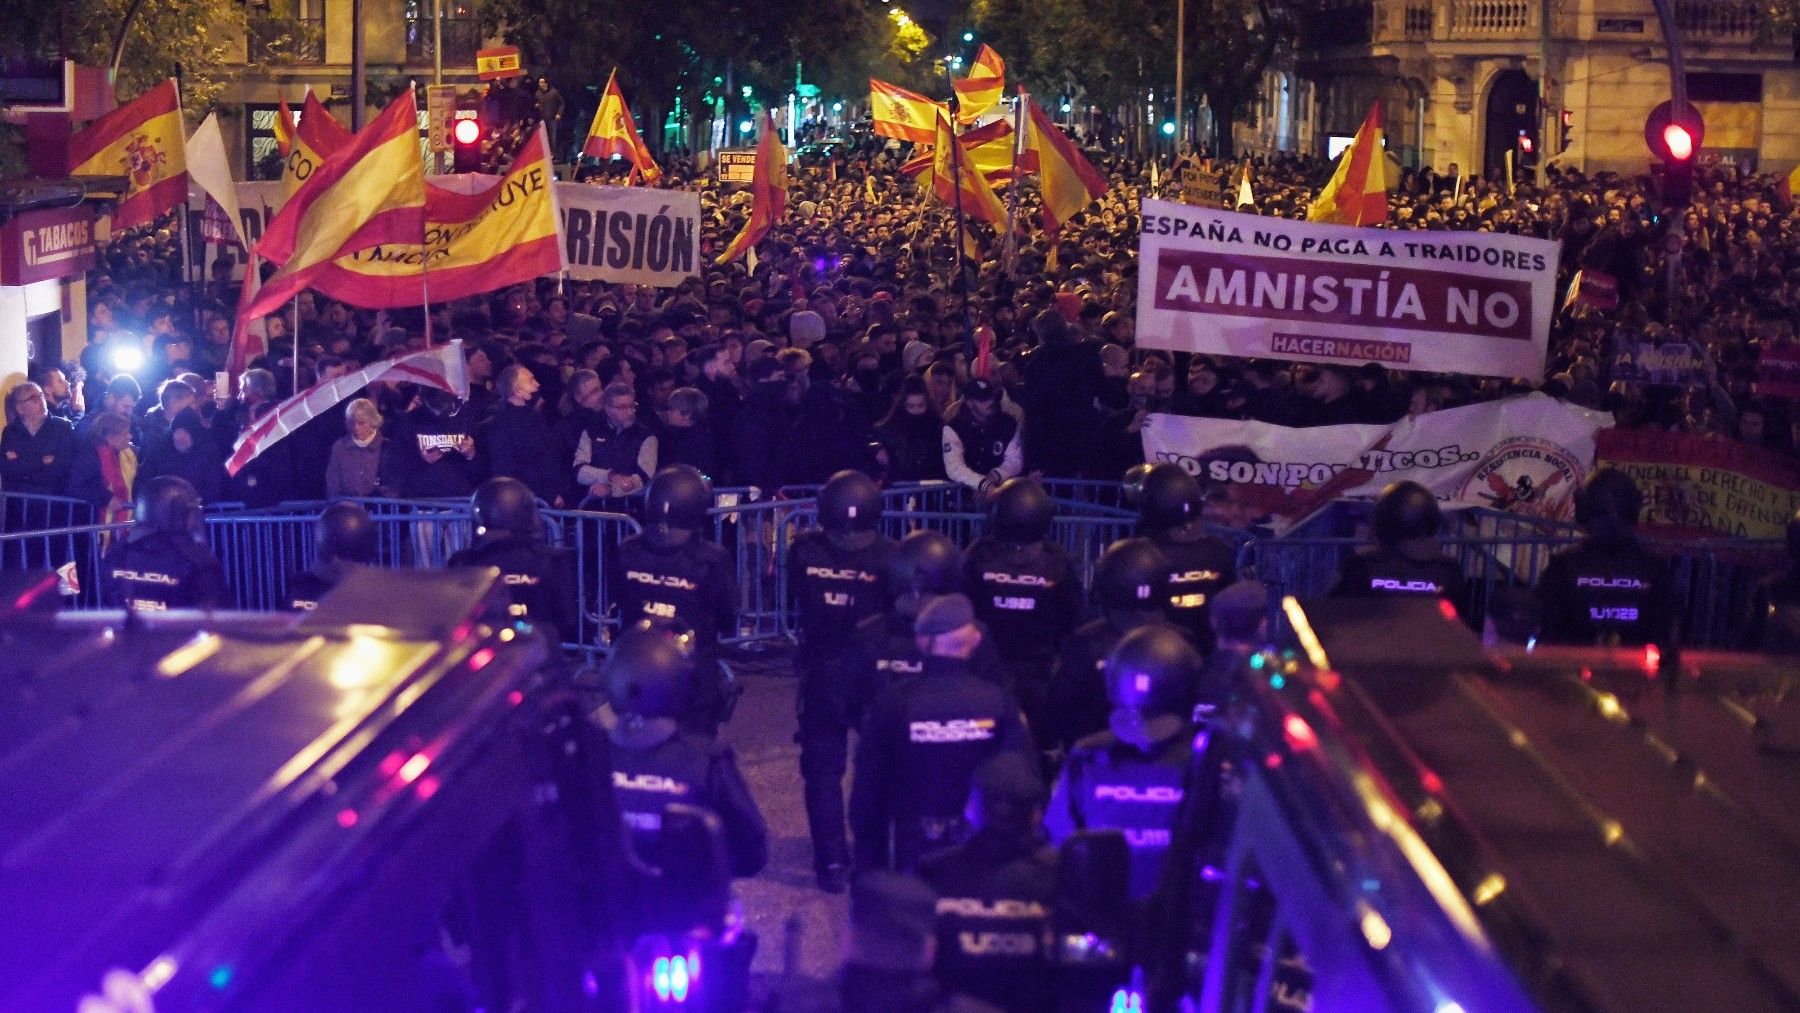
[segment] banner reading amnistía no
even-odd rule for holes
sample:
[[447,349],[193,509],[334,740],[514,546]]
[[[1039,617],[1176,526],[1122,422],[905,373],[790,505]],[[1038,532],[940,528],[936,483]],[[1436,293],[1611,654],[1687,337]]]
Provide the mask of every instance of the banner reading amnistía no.
[[1137,309],[1137,343],[1145,347],[1223,355],[1358,365],[1372,361],[1392,369],[1542,379],[1549,326],[1556,307],[1555,278],[1560,244],[1521,236],[1357,228],[1247,215],[1149,199],[1143,201]]

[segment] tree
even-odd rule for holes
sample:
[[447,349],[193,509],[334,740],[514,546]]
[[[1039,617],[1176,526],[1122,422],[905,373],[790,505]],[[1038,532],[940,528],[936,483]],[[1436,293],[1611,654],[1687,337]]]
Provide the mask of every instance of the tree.
[[1187,62],[1190,92],[1196,89],[1206,95],[1217,125],[1216,154],[1223,159],[1234,156],[1233,126],[1246,113],[1261,86],[1263,74],[1283,50],[1291,48],[1299,30],[1289,9],[1269,0],[1197,0],[1189,5],[1200,9],[1200,24],[1189,24]]
[[[114,87],[120,102],[128,101],[180,70],[184,113],[190,122],[197,122],[211,108],[235,69],[239,42],[246,28],[245,6],[233,0],[148,0],[137,9],[128,34]],[[11,51],[55,54],[65,45],[67,56],[85,65],[107,66],[111,63],[113,42],[132,0],[84,0],[80,3],[45,4],[40,0],[0,0],[0,22],[9,25]]]

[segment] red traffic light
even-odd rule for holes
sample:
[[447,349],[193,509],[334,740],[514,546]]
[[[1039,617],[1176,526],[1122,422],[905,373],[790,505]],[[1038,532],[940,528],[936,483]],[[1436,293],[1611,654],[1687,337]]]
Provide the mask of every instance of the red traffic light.
[[1684,125],[1677,123],[1670,123],[1663,128],[1662,134],[1664,145],[1672,159],[1679,161],[1685,161],[1691,158],[1694,152],[1694,138]]
[[452,131],[454,143],[465,145],[471,145],[479,142],[481,130],[480,125],[476,119],[460,119],[455,122]]
[[1705,133],[1705,123],[1699,110],[1689,103],[1680,110],[1674,109],[1672,103],[1665,101],[1654,108],[1646,118],[1644,129],[1645,141],[1652,154],[1663,162],[1688,163],[1695,157],[1703,145]]
[[1525,133],[1521,132],[1518,138],[1519,149],[1524,153],[1529,154],[1534,150],[1534,143],[1530,135]]

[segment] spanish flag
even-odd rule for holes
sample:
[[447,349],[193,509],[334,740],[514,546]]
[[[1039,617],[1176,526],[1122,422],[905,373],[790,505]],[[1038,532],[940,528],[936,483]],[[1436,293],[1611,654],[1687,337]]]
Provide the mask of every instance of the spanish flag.
[[1107,180],[1091,165],[1074,144],[1036,103],[1021,94],[1021,100],[1029,102],[1024,147],[1036,160],[1042,201],[1042,218],[1045,231],[1053,243],[1062,225],[1105,193],[1108,188]]
[[266,315],[303,289],[333,260],[386,243],[423,243],[425,186],[419,140],[417,112],[413,92],[408,88],[347,145],[320,163],[269,223],[255,253],[282,266],[243,312],[252,318]]
[[593,120],[582,152],[584,156],[603,160],[619,156],[632,162],[634,176],[641,177],[646,184],[656,184],[662,174],[641,137],[633,117],[616,82],[616,67],[609,78]]
[[766,116],[765,126],[758,143],[751,186],[752,202],[750,217],[738,234],[715,260],[716,264],[725,264],[741,256],[763,238],[776,222],[785,216],[787,197],[786,149],[780,141],[771,111]]
[[[1002,118],[959,134],[959,140],[968,156],[968,164],[983,174],[990,184],[999,185],[1036,170],[1035,153],[1022,151],[1015,160],[1015,134],[1011,123]],[[934,162],[934,154],[928,150],[902,165],[900,172],[927,180],[922,174],[930,171]]]
[[952,81],[958,100],[957,119],[962,126],[972,123],[998,103],[1004,94],[1004,62],[997,52],[985,43],[980,46],[968,76]]
[[426,243],[408,242],[383,243],[334,260],[313,278],[311,287],[337,300],[367,308],[392,308],[423,305],[427,291],[434,302],[477,296],[564,270],[553,189],[554,177],[548,143],[542,126],[520,150],[505,177],[471,174],[434,177],[425,184]]
[[872,78],[870,82],[870,103],[873,121],[872,130],[877,135],[924,144],[932,143],[936,135],[934,123],[939,116],[947,114],[945,105],[903,88]]
[[[951,127],[947,116],[939,116],[935,138],[931,185],[934,193],[949,206],[958,207],[962,214],[984,220],[1000,230],[1005,228],[1007,215],[1005,207],[994,192],[983,174],[972,165],[968,152]],[[960,185],[960,206],[958,190]]]
[[1377,225],[1387,221],[1388,205],[1381,104],[1378,99],[1372,105],[1350,146],[1344,152],[1332,177],[1308,210],[1308,220],[1354,226]]
[[298,125],[293,128],[290,143],[284,154],[282,179],[285,195],[291,198],[305,180],[330,156],[350,143],[353,134],[337,121],[309,89],[306,96]]
[[278,102],[274,127],[274,133],[279,155],[285,160],[292,144],[296,121],[283,96]]
[[186,200],[188,184],[184,134],[179,95],[175,80],[171,78],[145,92],[140,98],[105,115],[68,139],[68,161],[73,176],[123,176],[127,179],[114,216],[114,229],[127,229],[143,225]]

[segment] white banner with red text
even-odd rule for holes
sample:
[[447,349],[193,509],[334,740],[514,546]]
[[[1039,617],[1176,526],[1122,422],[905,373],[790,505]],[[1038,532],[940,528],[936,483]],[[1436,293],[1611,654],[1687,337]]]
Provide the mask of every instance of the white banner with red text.
[[1556,277],[1559,243],[1519,236],[1358,228],[1248,215],[1146,198],[1142,210],[1137,311],[1137,343],[1143,347],[1221,355],[1358,365],[1372,361],[1392,369],[1542,379],[1549,326],[1557,308]]
[[1283,532],[1336,499],[1373,498],[1390,483],[1411,479],[1430,489],[1447,508],[1483,507],[1562,521],[1573,516],[1572,495],[1594,465],[1597,432],[1614,424],[1610,414],[1584,409],[1538,393],[1412,416],[1391,425],[1341,425],[1297,429],[1258,422],[1150,414],[1141,432],[1147,462],[1175,461],[1214,491],[1210,505],[1222,523],[1240,526],[1266,522]]

